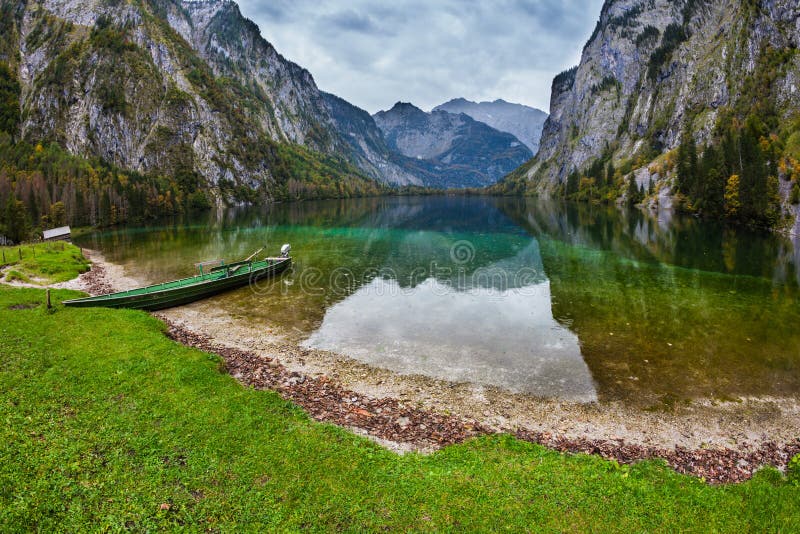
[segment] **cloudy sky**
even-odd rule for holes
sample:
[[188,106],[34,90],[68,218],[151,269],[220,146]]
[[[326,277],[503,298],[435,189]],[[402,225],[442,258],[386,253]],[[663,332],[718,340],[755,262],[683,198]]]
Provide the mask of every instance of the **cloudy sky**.
[[602,0],[399,0],[390,3],[367,0],[239,0],[242,12],[260,26],[263,35],[287,58],[309,69],[321,89],[336,94],[373,113],[391,107],[396,101],[409,101],[427,110],[453,97],[465,97],[472,100],[492,100],[499,98],[548,110],[553,75],[578,63],[581,50],[599,17]]

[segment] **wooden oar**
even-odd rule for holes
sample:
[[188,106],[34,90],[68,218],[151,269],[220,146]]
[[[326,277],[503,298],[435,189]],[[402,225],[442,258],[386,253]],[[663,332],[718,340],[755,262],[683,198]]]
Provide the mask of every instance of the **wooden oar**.
[[239,270],[249,264],[253,258],[264,250],[264,247],[263,247],[257,251],[247,258],[246,259],[229,266],[228,275],[235,274]]
[[249,257],[243,260],[231,263],[226,265],[224,264],[218,267],[213,268],[210,272],[216,272],[222,270],[229,270],[236,268],[236,270],[242,266],[250,263],[251,259],[257,255],[265,249],[263,247],[257,251]]
[[243,261],[244,262],[248,262],[257,255],[263,251],[265,247],[263,247],[261,248]]

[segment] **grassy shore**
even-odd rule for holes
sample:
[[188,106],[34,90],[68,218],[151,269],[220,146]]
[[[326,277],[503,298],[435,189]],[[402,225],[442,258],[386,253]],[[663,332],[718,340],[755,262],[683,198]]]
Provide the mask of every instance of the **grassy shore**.
[[89,262],[83,257],[79,248],[66,242],[48,242],[42,243],[5,247],[0,247],[0,266],[4,270],[0,276],[0,281],[30,283],[43,285],[68,281],[89,269]]
[[[43,309],[43,290],[0,287],[0,503],[0,530],[96,530],[219,529],[224,531],[309,528],[323,530],[390,530],[695,531],[800,531],[800,489],[774,469],[765,469],[744,485],[713,487],[674,472],[659,461],[622,466],[591,456],[561,454],[505,436],[484,437],[425,456],[414,454],[399,456],[343,429],[313,422],[301,411],[273,393],[246,389],[222,371],[220,358],[173,343],[163,335],[163,323],[143,312],[92,309]],[[53,291],[56,302],[77,295],[71,291]]]

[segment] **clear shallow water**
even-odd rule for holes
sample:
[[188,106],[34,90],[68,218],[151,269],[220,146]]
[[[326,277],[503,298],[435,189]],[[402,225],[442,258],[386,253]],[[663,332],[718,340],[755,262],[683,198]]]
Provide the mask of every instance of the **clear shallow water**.
[[275,325],[305,345],[341,352],[361,361],[400,372],[503,387],[512,391],[576,401],[621,400],[647,406],[705,397],[727,399],[748,396],[798,396],[800,385],[800,312],[798,298],[800,254],[791,241],[773,234],[728,228],[690,218],[660,217],[602,207],[535,200],[431,197],[309,202],[204,215],[201,219],[143,228],[128,228],[86,236],[79,244],[102,250],[107,257],[150,283],[191,274],[196,260],[243,258],[265,244],[275,253],[284,241],[293,244],[294,269],[284,277],[210,299],[202,304],[223,309],[254,326]]

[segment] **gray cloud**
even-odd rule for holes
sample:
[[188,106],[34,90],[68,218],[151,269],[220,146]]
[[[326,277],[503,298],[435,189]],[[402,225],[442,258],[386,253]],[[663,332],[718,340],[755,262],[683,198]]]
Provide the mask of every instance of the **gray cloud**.
[[501,98],[545,109],[549,107],[550,85],[554,75],[578,62],[583,44],[592,32],[604,0],[435,0],[398,0],[390,4],[381,4],[368,0],[240,0],[240,6],[244,14],[259,25],[264,36],[286,57],[309,69],[322,89],[334,93],[371,112],[390,107],[396,101],[410,101],[426,109],[455,97],[482,100]]
[[370,16],[367,16],[348,9],[324,16],[320,20],[321,24],[316,24],[326,30],[330,28],[337,31],[373,34],[379,34],[381,31],[374,22]]

